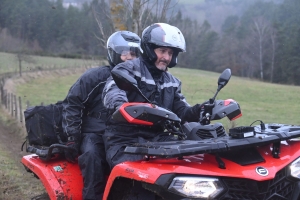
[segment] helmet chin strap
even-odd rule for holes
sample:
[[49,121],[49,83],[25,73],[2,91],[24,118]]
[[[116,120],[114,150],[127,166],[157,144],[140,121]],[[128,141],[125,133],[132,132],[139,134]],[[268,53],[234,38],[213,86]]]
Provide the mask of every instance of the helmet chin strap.
[[177,59],[179,52],[178,50],[174,49],[172,58],[168,66],[167,67],[171,68],[175,66],[176,66],[177,62]]

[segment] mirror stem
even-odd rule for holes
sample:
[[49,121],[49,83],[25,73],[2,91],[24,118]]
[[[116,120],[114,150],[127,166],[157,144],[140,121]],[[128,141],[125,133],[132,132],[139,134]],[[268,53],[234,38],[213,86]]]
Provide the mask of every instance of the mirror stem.
[[[217,91],[214,96],[211,100],[213,100],[214,101],[217,95],[220,90],[218,87]],[[213,103],[213,102],[212,101],[212,103]]]

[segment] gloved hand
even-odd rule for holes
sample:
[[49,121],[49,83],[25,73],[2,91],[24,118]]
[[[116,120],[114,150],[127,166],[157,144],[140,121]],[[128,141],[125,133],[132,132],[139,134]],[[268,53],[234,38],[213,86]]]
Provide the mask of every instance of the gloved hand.
[[200,115],[201,111],[202,111],[206,108],[208,108],[213,105],[209,103],[209,100],[208,100],[206,101],[201,104],[196,104],[191,108],[193,115],[201,116]]
[[65,157],[66,158],[68,162],[75,163],[76,161],[77,155],[78,157],[80,145],[79,144],[79,140],[72,136],[68,137],[68,143],[67,141],[66,146],[71,147],[67,149],[64,149],[64,153]]
[[200,114],[205,105],[209,103],[209,101],[206,101],[201,104],[196,104],[188,109],[186,111],[182,117],[182,122],[199,122]]
[[191,109],[192,115],[197,116],[199,117],[200,115],[201,109],[203,106],[203,104],[195,104],[195,105],[191,107]]

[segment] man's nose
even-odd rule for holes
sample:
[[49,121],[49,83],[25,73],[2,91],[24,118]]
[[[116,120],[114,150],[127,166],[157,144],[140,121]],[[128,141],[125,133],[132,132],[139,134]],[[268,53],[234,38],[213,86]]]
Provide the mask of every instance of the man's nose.
[[172,58],[172,57],[173,56],[168,53],[164,53],[163,56],[164,59],[169,60]]

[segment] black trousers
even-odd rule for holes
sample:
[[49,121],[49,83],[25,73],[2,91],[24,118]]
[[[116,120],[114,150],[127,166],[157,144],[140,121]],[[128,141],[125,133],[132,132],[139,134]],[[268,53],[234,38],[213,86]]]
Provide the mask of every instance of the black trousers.
[[138,143],[171,141],[175,141],[179,139],[173,136],[166,133],[148,129],[144,129],[133,127],[127,127],[115,125],[107,126],[105,132],[103,136],[106,152],[106,158],[111,170],[115,165],[116,165],[122,162],[129,161],[135,161],[144,159],[144,155],[139,155],[129,154],[123,153],[127,145]]
[[109,168],[106,159],[105,150],[102,137],[102,134],[88,133],[84,133],[81,144],[81,154],[78,158],[79,165],[83,178],[84,185],[83,189],[82,194],[84,200],[100,200],[102,199],[106,183],[106,178],[109,173]]

